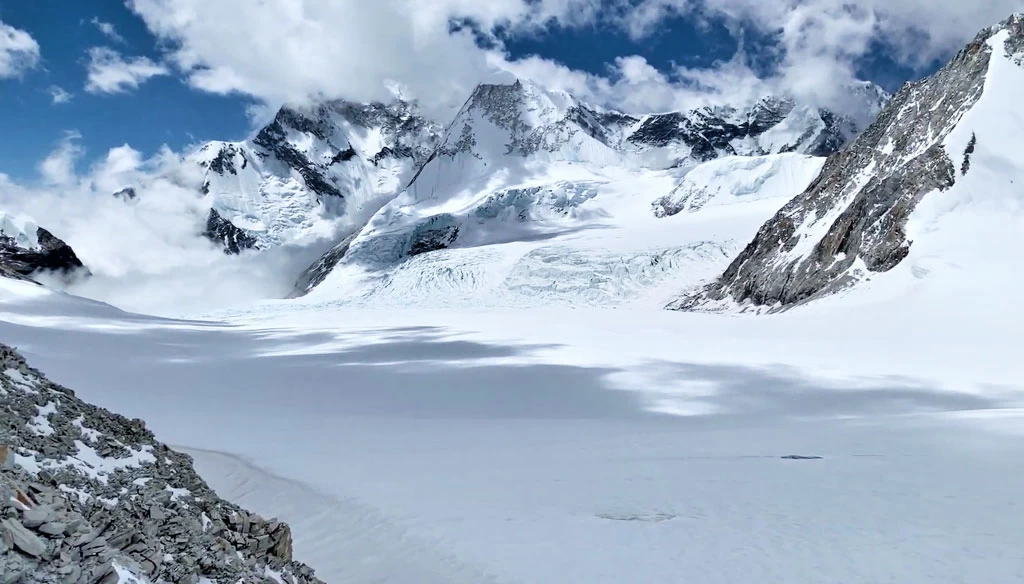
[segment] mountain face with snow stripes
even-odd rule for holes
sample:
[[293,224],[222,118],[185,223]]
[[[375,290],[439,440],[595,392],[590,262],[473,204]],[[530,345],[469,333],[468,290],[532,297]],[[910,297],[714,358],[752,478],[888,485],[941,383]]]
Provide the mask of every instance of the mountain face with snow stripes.
[[[973,203],[1006,189],[1004,202],[1020,200],[1020,192],[1011,186],[1024,177],[1024,157],[1016,145],[1024,129],[1018,98],[1024,91],[1024,15],[1019,14],[980,34],[934,76],[902,87],[874,123],[848,147],[830,156],[819,176],[806,191],[793,199],[761,228],[754,239],[716,282],[697,294],[686,297],[675,304],[680,308],[711,307],[722,301],[785,308],[833,292],[877,273],[891,270],[909,255],[916,241],[908,233],[908,223],[923,200],[958,201],[965,210]],[[936,231],[933,224],[923,235]]]
[[[331,236],[333,221],[342,218],[360,225],[409,186],[423,192],[425,182],[432,188],[459,188],[465,173],[448,179],[423,173],[438,160],[471,151],[479,158],[511,156],[534,160],[573,160],[647,168],[688,167],[723,156],[737,155],[750,156],[786,152],[824,155],[836,150],[859,130],[851,119],[782,99],[766,98],[748,108],[708,107],[685,112],[633,116],[586,104],[565,93],[546,91],[532,84],[517,82],[479,85],[446,131],[421,115],[413,104],[402,102],[364,104],[336,101],[309,108],[281,108],[274,120],[248,142],[209,142],[190,157],[206,171],[202,190],[212,206],[206,235],[232,253]],[[875,87],[865,99],[865,110],[875,111],[887,96]]]
[[[566,165],[645,170],[673,170],[682,174],[702,163],[724,157],[789,153],[818,155],[839,149],[857,130],[853,120],[785,100],[766,98],[746,109],[726,107],[702,108],[688,112],[632,116],[588,105],[563,92],[552,92],[519,80],[509,83],[479,85],[444,133],[436,149],[412,179],[408,187],[373,216],[364,228],[335,247],[301,277],[297,292],[301,295],[316,286],[341,261],[381,268],[420,254],[458,246],[471,246],[515,240],[514,230],[507,229],[509,216],[522,223],[571,214],[596,190],[585,181],[562,180],[556,169]],[[886,95],[877,91],[869,108],[876,108]]]
[[402,189],[435,148],[441,128],[419,115],[415,105],[406,102],[359,104],[335,100],[312,108],[282,108],[273,120],[252,139],[242,142],[208,142],[189,158],[206,171],[202,191],[212,207],[205,235],[224,245],[229,254],[332,235],[330,221],[343,217],[367,216]]

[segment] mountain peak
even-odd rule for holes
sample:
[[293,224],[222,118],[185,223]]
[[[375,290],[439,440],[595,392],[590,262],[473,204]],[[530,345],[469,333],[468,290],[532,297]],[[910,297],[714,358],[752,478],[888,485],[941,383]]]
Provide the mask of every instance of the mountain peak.
[[[975,175],[985,171],[997,176],[1024,172],[1024,162],[1011,144],[1016,133],[1009,129],[1019,117],[1013,111],[1024,88],[1024,18],[1017,14],[1000,24],[986,29],[933,76],[904,86],[888,103],[874,123],[849,146],[829,158],[820,175],[805,192],[794,198],[760,229],[755,238],[713,285],[678,304],[683,308],[696,308],[721,299],[784,308],[840,289],[874,272],[887,272],[909,256],[912,238],[908,234],[908,221],[921,201],[952,192],[973,200],[979,192],[997,193],[996,183],[969,187]],[[998,152],[994,161],[981,155],[979,144],[988,152]],[[999,42],[1006,48],[1000,55]]]
[[357,222],[364,220],[386,200],[396,195],[407,183],[413,172],[433,153],[440,136],[440,126],[421,116],[416,103],[397,99],[391,102],[357,103],[345,100],[333,100],[306,106],[285,105],[252,140],[241,142],[210,142],[198,150],[191,158],[207,171],[202,193],[210,200],[212,210],[207,219],[206,235],[218,242],[236,242],[240,245],[225,244],[225,249],[235,254],[241,248],[259,248],[331,235],[333,222],[344,217]]

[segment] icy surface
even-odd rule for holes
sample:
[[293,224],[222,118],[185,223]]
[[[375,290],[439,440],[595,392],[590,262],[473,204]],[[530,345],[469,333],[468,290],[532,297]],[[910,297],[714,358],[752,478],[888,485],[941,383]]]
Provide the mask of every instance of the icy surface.
[[794,582],[1014,582],[1023,579],[1020,493],[1024,487],[1024,391],[1016,339],[1023,321],[1002,287],[985,286],[971,303],[948,302],[985,269],[978,262],[922,274],[907,288],[900,278],[782,315],[759,317],[672,313],[635,306],[617,309],[555,306],[515,309],[309,309],[301,303],[268,304],[224,322],[170,321],[141,317],[59,294],[25,294],[21,282],[0,286],[0,333],[59,382],[74,382],[82,397],[145,419],[161,439],[192,449],[200,471],[224,496],[293,524],[297,559],[312,563],[329,582],[669,582],[684,579],[714,584]]
[[[481,172],[477,181],[454,162],[435,161],[426,167],[425,174],[436,164],[449,165],[438,171],[451,184],[425,193],[422,175],[408,192],[385,206],[353,240],[341,262],[302,303],[312,306],[360,305],[375,306],[534,306],[545,303],[604,306],[638,305],[665,306],[680,290],[699,284],[720,272],[764,222],[814,178],[824,159],[795,154],[721,158],[693,168],[658,171],[609,167],[583,160],[549,162],[518,167],[500,152],[488,167],[507,167],[507,172]],[[670,205],[690,212],[670,214],[655,212]],[[472,157],[469,168],[482,163]]]

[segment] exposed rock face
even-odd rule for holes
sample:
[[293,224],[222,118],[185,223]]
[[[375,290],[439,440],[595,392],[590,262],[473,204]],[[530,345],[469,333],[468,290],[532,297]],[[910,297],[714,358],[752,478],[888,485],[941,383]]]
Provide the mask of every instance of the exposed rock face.
[[908,218],[920,200],[930,192],[952,188],[959,172],[967,173],[973,145],[969,145],[963,161],[953,161],[942,143],[982,95],[992,53],[989,41],[998,30],[1011,31],[1005,47],[1007,56],[1019,53],[1024,40],[1024,17],[1019,15],[982,33],[934,76],[902,87],[879,117],[853,144],[829,158],[820,175],[809,188],[777,213],[715,283],[697,295],[682,299],[675,307],[685,309],[701,308],[721,299],[784,308],[833,291],[854,282],[857,271],[882,272],[892,269],[908,255],[910,246],[905,229]]
[[294,290],[291,296],[292,298],[304,296],[321,284],[335,267],[340,263],[347,253],[358,232],[352,234],[334,246],[303,272],[298,279]]
[[[737,155],[753,156],[775,153],[797,152],[817,156],[827,156],[838,150],[859,131],[856,122],[823,109],[800,108],[791,100],[766,97],[747,110],[728,107],[708,107],[686,112],[659,114],[646,117],[626,139],[632,144],[659,147],[666,147],[674,143],[685,144],[690,150],[690,158],[695,162],[704,162],[724,156]],[[798,131],[778,132],[778,136],[767,136],[769,132],[778,127],[790,116],[799,118]]]
[[245,250],[253,249],[258,246],[258,240],[248,232],[237,227],[230,222],[221,217],[215,209],[211,209],[207,221],[206,229],[202,234],[215,243],[223,244],[225,254],[238,254]]
[[83,270],[84,266],[71,247],[45,229],[37,227],[31,239],[19,238],[0,232],[0,274],[8,277],[27,278],[38,272],[48,271],[66,274],[79,270]]
[[131,186],[127,186],[113,193],[113,197],[121,200],[127,202],[131,202],[137,198],[137,192],[135,188]]
[[10,448],[0,453],[17,464],[0,461],[0,582],[23,582],[91,584],[117,582],[117,568],[153,582],[196,582],[200,576],[218,582],[265,583],[272,573],[285,582],[311,584],[320,582],[309,567],[293,562],[289,526],[274,520],[265,520],[219,498],[194,471],[190,458],[159,443],[139,420],[130,420],[81,401],[69,390],[50,382],[10,348],[0,344],[0,443]]
[[[312,108],[282,108],[273,120],[251,140],[242,142],[209,142],[189,158],[205,170],[202,191],[220,217],[256,242],[252,247],[263,248],[300,240],[314,233],[321,234],[318,223],[378,208],[383,199],[391,198],[407,185],[416,170],[434,152],[442,128],[421,116],[414,104],[404,102],[359,104],[343,101],[331,101]],[[235,241],[244,249],[244,236],[221,239],[230,248]]]

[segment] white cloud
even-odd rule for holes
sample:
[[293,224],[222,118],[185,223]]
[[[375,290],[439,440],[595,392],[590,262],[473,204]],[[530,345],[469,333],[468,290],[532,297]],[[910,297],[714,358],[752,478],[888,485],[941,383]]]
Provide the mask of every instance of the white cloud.
[[[954,51],[983,26],[999,21],[1020,5],[1018,0],[989,0],[969,5],[957,0],[772,0],[430,0],[264,0],[257,5],[245,0],[128,0],[128,5],[170,49],[168,58],[196,89],[220,94],[237,93],[253,96],[267,104],[302,101],[319,97],[342,97],[362,101],[389,98],[394,81],[439,117],[461,103],[476,82],[497,66],[564,88],[573,88],[599,103],[627,109],[663,109],[686,103],[760,95],[767,91],[786,93],[813,104],[840,106],[848,97],[844,87],[854,81],[857,61],[880,43],[900,62],[919,65]],[[555,62],[535,57],[511,63],[499,52],[478,48],[467,31],[449,34],[452,19],[469,20],[486,33],[499,25],[518,34],[528,34],[554,25],[570,27],[603,23],[621,27],[639,40],[658,30],[668,16],[684,15],[701,23],[725,23],[733,35],[776,38],[774,67],[760,78],[739,55],[708,69],[679,68],[657,72],[638,56],[622,55],[604,76],[569,70]]]
[[93,25],[105,36],[112,41],[119,43],[124,43],[125,39],[118,33],[114,25],[108,22],[102,21],[97,17],[93,17],[89,22]]
[[76,131],[67,131],[56,147],[38,166],[39,173],[45,184],[53,186],[66,186],[74,182],[76,178],[75,168],[83,153],[81,145],[81,135]]
[[153,77],[171,74],[169,70],[165,65],[157,63],[146,57],[133,57],[126,59],[118,52],[107,47],[94,47],[88,50],[89,60],[87,65],[88,77],[85,90],[90,93],[123,93],[135,89],[144,82]]
[[266,0],[256,5],[246,0],[129,0],[129,7],[137,13],[155,35],[173,48],[168,56],[193,87],[215,93],[239,93],[254,96],[268,103],[299,102],[320,96],[341,97],[364,101],[390,98],[389,82],[400,81],[410,93],[434,111],[461,104],[477,81],[489,71],[487,52],[477,47],[469,31],[449,34],[449,22],[453,17],[471,18],[487,31],[498,23],[521,28],[540,28],[552,19],[578,23],[592,19],[599,3],[594,0],[562,0],[539,2],[523,0],[376,0]]
[[20,77],[26,71],[33,68],[40,62],[40,48],[36,40],[26,31],[15,28],[0,21],[0,79]]
[[863,0],[853,3],[846,0],[641,0],[634,10],[621,12],[619,23],[639,39],[655,31],[667,16],[683,15],[700,20],[724,23],[740,39],[746,32],[772,36],[778,40],[779,63],[763,80],[782,91],[806,101],[840,106],[846,97],[844,87],[854,80],[858,60],[881,47],[889,58],[912,67],[921,67],[946,58],[965,44],[981,29],[1002,20],[1021,7],[1020,0],[988,0],[978,3],[968,3],[961,0]]
[[[42,180],[35,184],[18,184],[0,173],[0,210],[27,215],[71,245],[94,276],[71,283],[66,291],[138,311],[172,316],[184,313],[196,313],[286,296],[294,286],[296,274],[315,261],[332,242],[317,242],[305,247],[277,248],[256,254],[228,257],[221,248],[203,237],[210,201],[199,195],[204,176],[200,166],[184,162],[179,155],[165,148],[149,159],[127,145],[114,148],[92,165],[81,169],[79,135],[70,132],[39,167]],[[125,186],[133,186],[138,196],[129,203],[112,195]],[[69,286],[65,281],[50,281],[55,288]]]
[[70,102],[73,98],[73,94],[72,94],[59,86],[55,85],[51,85],[47,90],[51,97],[53,104],[64,104]]

